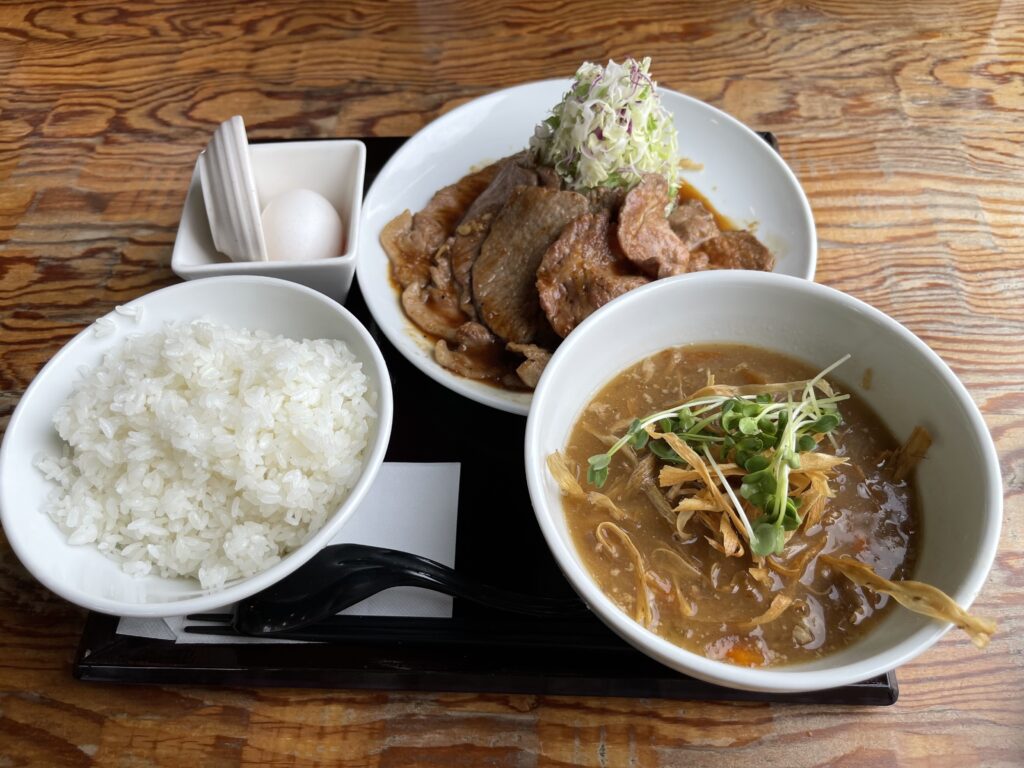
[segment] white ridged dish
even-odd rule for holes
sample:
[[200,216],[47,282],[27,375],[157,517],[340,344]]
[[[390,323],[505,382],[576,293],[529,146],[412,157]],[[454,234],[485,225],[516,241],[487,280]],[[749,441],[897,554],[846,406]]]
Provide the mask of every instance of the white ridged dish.
[[215,248],[234,261],[268,261],[261,221],[259,199],[250,159],[248,143],[243,119],[236,115],[221,124],[215,132],[207,148],[200,156],[198,164],[206,211]]

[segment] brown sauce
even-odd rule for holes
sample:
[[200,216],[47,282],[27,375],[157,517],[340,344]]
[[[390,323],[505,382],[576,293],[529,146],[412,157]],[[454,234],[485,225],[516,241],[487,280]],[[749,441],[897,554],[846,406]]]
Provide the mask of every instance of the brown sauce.
[[677,196],[677,202],[681,203],[691,199],[702,204],[707,211],[710,212],[719,230],[724,231],[732,231],[740,229],[733,221],[720,213],[713,205],[708,198],[691,185],[684,180],[680,180],[680,184]]
[[[644,494],[625,483],[635,465],[624,451],[614,455],[608,484],[602,489],[629,517],[617,523],[642,554],[648,570],[646,596],[640,595],[634,565],[620,546],[615,556],[599,544],[595,528],[613,517],[583,500],[564,499],[566,516],[577,550],[597,584],[623,611],[632,616],[638,599],[646,599],[650,609],[649,629],[680,646],[711,658],[752,666],[806,662],[837,651],[872,629],[890,607],[888,598],[860,588],[818,561],[819,554],[850,555],[867,563],[885,578],[906,578],[913,568],[915,537],[921,534],[912,484],[891,480],[883,459],[900,446],[867,404],[852,398],[839,406],[844,422],[835,432],[838,450],[826,444],[828,451],[850,459],[830,480],[834,494],[820,523],[807,530],[797,529],[782,555],[771,557],[767,584],[760,583],[747,569],[755,565],[750,556],[726,557],[711,547],[703,535],[708,531],[691,523],[682,539]],[[621,435],[632,419],[673,406],[704,385],[710,371],[718,384],[744,384],[803,380],[818,372],[805,364],[771,351],[739,345],[697,345],[665,350],[629,368],[606,385],[584,411],[573,430],[566,451],[570,466],[586,489],[587,457],[606,451],[608,435]],[[783,591],[794,599],[793,605],[775,620],[750,629],[742,624],[766,612],[775,595]],[[655,550],[669,549],[697,566],[698,573],[684,572],[673,558]]]

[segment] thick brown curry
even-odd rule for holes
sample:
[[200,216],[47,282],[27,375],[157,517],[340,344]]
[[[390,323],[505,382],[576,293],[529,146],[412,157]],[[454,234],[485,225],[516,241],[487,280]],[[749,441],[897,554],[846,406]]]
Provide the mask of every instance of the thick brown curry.
[[[622,450],[613,457],[609,482],[602,490],[626,516],[623,520],[583,498],[564,498],[565,512],[578,551],[597,583],[626,614],[643,617],[648,628],[678,645],[713,658],[751,667],[808,661],[839,650],[875,626],[890,607],[890,599],[855,584],[821,561],[820,555],[851,556],[872,566],[881,577],[903,579],[912,572],[915,538],[921,536],[912,481],[893,479],[887,460],[900,446],[868,406],[854,398],[841,404],[843,422],[835,431],[836,446],[828,451],[849,460],[837,468],[830,482],[833,492],[819,523],[793,532],[781,554],[759,559],[723,556],[700,526],[689,526],[681,537],[641,489],[636,454]],[[602,451],[639,415],[670,407],[705,385],[710,372],[719,384],[755,384],[809,379],[816,371],[781,354],[746,346],[718,345],[681,347],[660,352],[616,376],[589,404],[574,428],[565,453],[569,466],[586,489],[587,458]],[[672,489],[659,488],[672,504]],[[773,617],[774,609],[786,602],[786,608]],[[638,580],[637,568],[646,571]]]

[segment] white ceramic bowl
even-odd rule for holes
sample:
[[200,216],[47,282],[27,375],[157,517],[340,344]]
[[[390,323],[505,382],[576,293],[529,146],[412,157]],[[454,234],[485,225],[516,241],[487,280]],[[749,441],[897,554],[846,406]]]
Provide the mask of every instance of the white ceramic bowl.
[[[114,334],[98,339],[91,325],[63,347],[43,368],[22,397],[8,425],[0,452],[0,521],[14,551],[29,571],[49,589],[73,603],[104,613],[123,616],[172,616],[220,608],[262,590],[292,572],[327,544],[351,516],[367,492],[382,463],[391,430],[393,403],[390,381],[383,357],[367,331],[346,309],[317,292],[289,282],[264,277],[242,276],[214,278],[176,285],[146,295],[126,305],[144,310],[140,323],[112,312],[108,316],[117,323]],[[362,363],[377,398],[378,417],[370,434],[361,476],[343,503],[318,533],[267,571],[212,593],[201,592],[197,581],[157,577],[132,578],[92,546],[73,546],[41,508],[52,486],[32,464],[40,451],[58,456],[63,444],[51,422],[56,408],[68,397],[80,366],[96,366],[104,352],[116,347],[127,334],[157,332],[167,320],[189,320],[204,316],[235,327],[263,330],[296,339],[334,338],[343,340]]]
[[306,261],[259,261],[235,262],[217,251],[214,245],[203,197],[198,160],[188,189],[172,254],[171,269],[180,277],[187,280],[224,275],[257,275],[280,278],[310,287],[340,302],[347,296],[356,269],[356,248],[359,238],[366,153],[364,142],[353,140],[325,140],[263,143],[250,145],[249,149],[260,210],[281,193],[299,188],[309,189],[322,195],[335,207],[342,220],[344,236],[344,252],[336,257]]
[[[548,80],[505,89],[474,100],[438,118],[409,139],[384,166],[366,196],[357,267],[362,292],[375,319],[392,344],[419,369],[444,386],[481,404],[525,415],[530,407],[531,393],[509,391],[453,374],[434,361],[432,342],[406,318],[389,275],[389,262],[378,240],[382,226],[406,209],[420,211],[438,189],[454,182],[474,168],[525,149],[534,128],[562,98],[571,80]],[[756,222],[756,235],[776,254],[776,272],[809,279],[814,278],[817,250],[816,234],[811,209],[797,179],[779,155],[763,139],[733,117],[694,98],[660,87],[661,101],[674,118],[679,137],[679,154],[702,165],[702,169],[684,173],[686,180],[709,199],[720,212],[744,227]]]
[[[537,388],[527,425],[525,455],[529,491],[541,529],[560,567],[586,603],[616,633],[648,655],[677,670],[717,684],[742,689],[779,692],[824,689],[865,680],[907,662],[936,642],[949,627],[896,606],[872,632],[843,650],[812,663],[765,669],[741,668],[681,649],[640,626],[615,606],[594,583],[580,559],[567,530],[558,488],[546,471],[545,456],[564,447],[573,424],[594,394],[617,373],[648,355],[669,347],[702,342],[738,342],[776,350],[823,368],[848,352],[853,356],[836,374],[847,392],[868,402],[898,438],[905,439],[916,424],[928,428],[935,440],[917,472],[923,534],[913,577],[941,588],[966,608],[977,596],[993,563],[1001,524],[1002,490],[997,457],[989,432],[971,397],[947,365],[916,336],[883,313],[831,288],[782,275],[744,272],[713,272],[660,281],[620,297],[587,319],[556,351]],[[865,368],[874,371],[870,390],[859,385]]]

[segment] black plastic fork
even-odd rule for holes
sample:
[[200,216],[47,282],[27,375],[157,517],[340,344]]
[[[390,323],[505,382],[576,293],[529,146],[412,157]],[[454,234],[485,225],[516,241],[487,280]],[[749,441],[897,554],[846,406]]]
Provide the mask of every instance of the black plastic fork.
[[[542,617],[557,617],[588,612],[586,607],[580,600],[530,596],[471,581],[447,566],[417,555],[390,549],[354,544],[342,544],[327,547],[282,581],[238,603],[230,617],[231,627],[239,633],[254,636],[279,635],[319,623],[381,591],[394,587],[409,586],[419,587],[468,600],[496,610]],[[186,618],[195,621],[222,621],[229,617],[223,614],[196,614]]]

